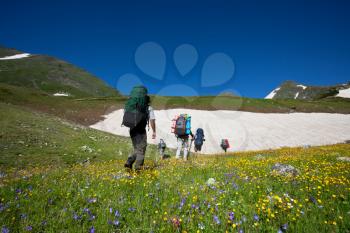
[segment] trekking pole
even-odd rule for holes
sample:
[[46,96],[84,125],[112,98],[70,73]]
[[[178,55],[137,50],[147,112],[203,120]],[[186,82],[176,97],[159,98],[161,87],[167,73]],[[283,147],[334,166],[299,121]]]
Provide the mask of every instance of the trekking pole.
[[192,143],[194,140],[192,138],[191,140],[188,153],[188,157],[189,157],[192,145]]

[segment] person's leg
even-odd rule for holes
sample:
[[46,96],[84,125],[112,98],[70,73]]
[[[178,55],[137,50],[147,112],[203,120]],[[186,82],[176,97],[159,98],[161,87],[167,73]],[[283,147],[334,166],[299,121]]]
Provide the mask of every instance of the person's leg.
[[140,170],[142,167],[144,163],[145,154],[147,146],[147,135],[145,131],[144,133],[138,134],[136,140],[136,146],[135,153],[136,155],[135,170]]
[[177,146],[176,157],[174,158],[179,159],[180,157],[181,151],[183,142],[181,138],[177,138]]
[[130,134],[130,137],[132,142],[133,148],[124,166],[131,169],[134,162],[135,162],[136,158],[136,146],[137,144],[136,139],[137,141],[136,136],[138,136],[134,134]]
[[188,152],[189,142],[188,138],[187,138],[183,140],[184,154],[184,160],[187,161]]

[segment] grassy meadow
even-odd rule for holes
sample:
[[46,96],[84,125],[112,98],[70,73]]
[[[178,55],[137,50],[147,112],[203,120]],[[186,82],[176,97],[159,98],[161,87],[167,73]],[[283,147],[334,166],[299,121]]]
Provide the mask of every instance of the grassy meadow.
[[[125,171],[123,165],[131,146],[128,139],[93,130],[49,115],[9,104],[0,104],[1,126],[0,142],[1,150],[0,177],[0,227],[3,232],[350,232],[350,163],[336,160],[341,156],[350,156],[350,144],[305,148],[285,148],[278,150],[261,151],[209,156],[195,155],[187,162],[174,160],[172,151],[168,151],[173,158],[160,161],[156,160],[157,152],[154,146],[148,146],[146,158],[147,169],[137,174]],[[277,162],[291,165],[299,170],[299,176],[279,175],[271,171],[271,167]]]

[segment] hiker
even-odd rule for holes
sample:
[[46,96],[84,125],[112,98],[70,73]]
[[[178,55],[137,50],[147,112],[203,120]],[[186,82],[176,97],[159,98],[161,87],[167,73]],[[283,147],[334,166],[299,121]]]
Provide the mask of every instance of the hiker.
[[228,148],[230,148],[230,146],[228,140],[229,139],[222,139],[221,142],[220,147],[221,145],[221,147],[224,151],[226,153]]
[[156,139],[156,132],[155,115],[153,109],[150,105],[150,98],[148,94],[147,88],[143,86],[135,86],[132,90],[130,96],[125,105],[123,121],[122,125],[126,126],[130,128],[129,132],[133,147],[133,151],[129,156],[124,166],[129,169],[131,169],[135,161],[135,170],[139,170],[143,167],[145,154],[147,145],[147,141],[146,126],[150,123],[153,132],[152,139]]
[[176,159],[180,159],[181,150],[183,149],[183,158],[186,162],[190,148],[189,139],[189,136],[191,136],[191,140],[193,140],[194,136],[191,130],[191,118],[189,115],[185,114],[181,114],[181,115],[176,117],[173,121],[173,125],[172,130],[175,135],[177,138],[177,144]]
[[160,139],[160,141],[158,145],[159,154],[161,159],[164,159],[165,158],[165,154],[166,144],[164,140],[162,139]]
[[194,139],[194,146],[195,146],[194,148],[195,152],[200,151],[201,151],[202,146],[204,141],[205,141],[204,136],[204,130],[202,128],[198,128],[196,131],[196,133]]

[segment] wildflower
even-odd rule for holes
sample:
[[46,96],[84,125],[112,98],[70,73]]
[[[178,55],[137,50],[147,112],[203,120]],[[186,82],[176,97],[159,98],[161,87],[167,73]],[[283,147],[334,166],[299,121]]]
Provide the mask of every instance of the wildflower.
[[118,219],[116,219],[113,221],[109,220],[108,223],[108,224],[116,226],[119,226],[120,223]]
[[93,226],[89,229],[89,233],[95,233],[95,228]]
[[315,204],[317,203],[316,199],[314,197],[310,196],[309,198],[309,202],[310,201]]
[[234,219],[234,212],[230,212],[229,215],[229,220],[233,221]]
[[1,233],[9,233],[10,231],[7,227],[3,226],[1,229]]
[[96,203],[97,202],[97,198],[90,198],[89,200],[88,198],[88,203]]
[[255,221],[259,221],[259,216],[256,214],[255,213],[253,218]]
[[219,216],[214,215],[213,220],[214,218],[215,223],[219,225],[221,223],[218,217]]
[[131,212],[133,212],[137,209],[133,207],[131,207],[127,209]]
[[187,198],[182,198],[180,205],[179,209],[180,207],[180,209],[184,206],[186,199]]
[[198,223],[198,227],[200,230],[204,230],[205,229],[205,225],[202,223]]
[[80,220],[81,218],[81,216],[80,216],[75,213],[73,215],[73,219],[76,220]]
[[27,232],[28,231],[32,231],[33,227],[32,229],[32,225],[31,227],[30,225],[26,227]]
[[113,212],[113,208],[111,206],[109,209],[110,214],[111,213]]
[[288,228],[288,223],[283,224],[279,229],[278,232],[281,233],[286,232]]
[[171,221],[173,225],[174,226],[177,228],[180,226],[180,222],[178,218],[174,217],[174,219],[173,217]]
[[118,210],[116,210],[114,215],[116,216],[114,217],[120,217],[121,216]]

